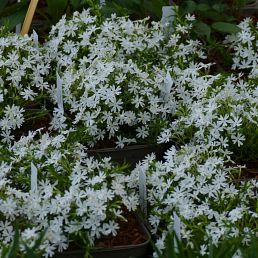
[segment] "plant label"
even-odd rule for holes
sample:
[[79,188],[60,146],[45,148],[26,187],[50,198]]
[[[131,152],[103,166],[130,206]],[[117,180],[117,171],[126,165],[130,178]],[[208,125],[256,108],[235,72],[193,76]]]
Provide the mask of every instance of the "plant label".
[[147,194],[146,181],[146,177],[145,170],[143,166],[140,166],[139,173],[139,195],[140,201],[139,199],[141,209],[145,217],[146,219],[147,217]]
[[31,162],[31,191],[34,193],[38,192],[37,191],[37,169],[33,162]]
[[106,5],[105,4],[105,0],[100,0],[100,6]]
[[33,40],[36,47],[38,47],[38,35],[36,31],[34,29],[33,32]]
[[56,97],[57,95],[57,104],[59,109],[62,114],[64,113],[63,103],[62,88],[62,80],[57,72],[57,90],[56,95],[57,93]]
[[[20,34],[21,30],[21,24],[17,24],[15,28],[16,28],[15,31],[16,34]],[[20,3],[21,0],[17,0],[17,3]]]
[[162,90],[161,91],[161,97],[163,98],[164,102],[167,102],[169,98],[173,84],[173,81],[169,71],[168,70],[164,81]]
[[[176,236],[175,238],[174,236],[174,243],[175,251],[178,252],[178,241],[182,240],[181,239],[181,221],[177,214],[175,213],[177,212],[173,212],[173,218],[174,222],[173,229]],[[176,238],[177,236],[177,240]]]
[[175,213],[177,212],[173,212],[174,225],[173,228],[175,233],[179,240],[181,239],[181,221],[177,214]]
[[175,16],[175,6],[163,6],[162,9],[162,14],[161,23],[165,28],[165,32],[170,33],[172,33],[174,31],[173,24]]

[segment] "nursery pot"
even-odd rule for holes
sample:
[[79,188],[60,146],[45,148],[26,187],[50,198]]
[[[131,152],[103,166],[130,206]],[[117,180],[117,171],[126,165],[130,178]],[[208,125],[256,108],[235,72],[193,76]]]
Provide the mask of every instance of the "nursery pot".
[[138,244],[124,245],[108,248],[101,248],[97,247],[92,250],[91,254],[93,258],[142,258],[146,258],[148,251],[148,247],[150,240],[150,235],[148,231],[144,225],[143,222],[139,222],[139,226],[141,230],[142,234],[144,234],[146,240],[142,243]]
[[[138,232],[140,232],[143,237],[144,241],[140,243],[131,243],[126,245],[122,245],[107,247],[93,247],[90,252],[90,257],[95,258],[146,258],[148,254],[149,243],[151,238],[150,234],[146,228],[143,222],[136,215],[135,217],[138,222]],[[55,255],[54,258],[85,258],[85,254],[83,250],[74,250],[70,251],[66,251],[62,253]],[[101,242],[100,240],[100,244],[96,244],[101,246]],[[136,233],[135,239],[137,238],[137,234]],[[126,238],[127,236],[128,235],[123,236]],[[129,235],[128,236],[130,239]]]
[[134,168],[139,161],[143,160],[146,156],[147,155],[153,153],[156,155],[156,160],[161,160],[163,157],[164,152],[168,149],[167,145],[161,144],[163,145],[137,145],[127,146],[121,149],[122,148],[108,148],[94,149],[88,150],[88,152],[89,156],[93,156],[97,158],[110,157],[113,162],[116,162],[120,164],[128,163],[130,167],[130,168]]

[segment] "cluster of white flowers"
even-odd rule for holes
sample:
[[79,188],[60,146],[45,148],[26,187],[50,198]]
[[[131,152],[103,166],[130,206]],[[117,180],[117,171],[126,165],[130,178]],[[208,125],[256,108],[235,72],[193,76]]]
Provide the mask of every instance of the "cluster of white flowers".
[[190,248],[201,248],[202,245],[209,245],[211,239],[213,244],[217,244],[226,237],[243,237],[248,242],[248,234],[245,232],[255,232],[253,225],[258,216],[257,210],[255,208],[257,195],[255,190],[258,185],[256,180],[236,184],[231,177],[232,168],[226,166],[223,158],[217,156],[217,152],[203,145],[185,145],[179,150],[172,146],[166,153],[164,162],[156,162],[154,156],[149,157],[136,167],[132,174],[131,184],[136,186],[140,168],[146,170],[148,195],[148,200],[150,207],[149,222],[152,228],[152,232],[161,238],[156,242],[161,251],[164,247],[165,237],[169,230],[173,230],[174,220],[174,212],[176,212],[181,219],[180,232],[180,237],[186,241]]
[[24,108],[29,107],[32,102],[39,102],[38,108],[42,108],[45,102],[43,100],[49,86],[46,77],[50,72],[50,62],[47,55],[45,53],[46,51],[37,45],[32,38],[27,36],[23,37],[15,34],[11,34],[0,38],[0,53],[1,57],[0,62],[0,109],[1,107],[0,116],[0,129],[1,141],[10,144],[14,139],[14,130],[21,127],[24,121]]
[[[155,142],[162,128],[166,128],[169,120],[173,117],[176,103],[172,91],[174,80],[170,77],[173,72],[177,75],[188,69],[190,74],[195,61],[205,57],[199,42],[187,39],[179,27],[171,38],[166,37],[159,23],[148,24],[148,19],[132,22],[127,18],[114,16],[98,26],[96,21],[87,11],[80,13],[75,13],[71,20],[62,19],[50,32],[50,38],[47,44],[49,55],[53,57],[52,66],[57,66],[62,80],[64,109],[64,117],[63,122],[68,122],[72,114],[73,118],[72,125],[83,126],[86,133],[92,137],[91,145],[104,138],[113,139],[119,148],[131,143],[148,142]],[[199,69],[205,68],[205,64],[196,64]],[[53,90],[53,99],[56,92]],[[56,116],[60,115],[57,111]]]
[[165,133],[158,138],[161,143],[167,141],[167,134],[170,138],[181,139],[182,144],[187,138],[196,141],[197,143],[223,150],[225,154],[229,155],[231,150],[235,148],[234,145],[238,148],[242,145],[250,133],[256,133],[258,108],[257,101],[257,85],[253,82],[249,82],[241,78],[241,75],[237,76],[233,75],[228,76],[222,75],[217,75],[205,80],[204,76],[195,79],[183,87],[183,96],[181,97],[182,89],[179,94],[176,89],[174,93],[180,97],[178,108],[175,112],[179,114],[179,118],[172,123],[170,130],[166,129]]
[[258,34],[257,36],[258,23],[253,24],[251,18],[247,18],[238,25],[243,30],[235,35],[228,36],[225,42],[230,48],[234,50],[233,65],[232,69],[236,69],[236,68],[244,70],[246,73],[249,69],[249,78],[257,78],[258,74],[258,64],[257,60],[258,60],[257,46]]
[[[199,41],[190,39],[192,17],[188,15],[185,24],[179,24],[172,35],[168,36],[161,24],[147,20],[131,21],[127,18],[113,16],[101,23],[85,9],[82,13],[75,13],[71,19],[62,18],[53,28],[45,45],[40,47],[34,38],[11,35],[0,38],[0,141],[0,243],[7,244],[12,241],[15,225],[21,226],[21,239],[31,245],[43,230],[48,229],[41,247],[46,256],[52,256],[57,250],[61,252],[67,248],[70,241],[83,236],[88,243],[94,245],[94,240],[104,235],[115,234],[118,228],[116,219],[122,216],[122,205],[133,211],[138,205],[139,170],[146,172],[149,209],[149,221],[152,227],[152,232],[160,237],[157,243],[162,250],[167,230],[173,226],[175,211],[181,219],[181,236],[193,247],[196,241],[202,253],[206,252],[205,246],[211,238],[216,245],[224,236],[244,236],[256,230],[252,227],[257,218],[255,189],[258,185],[256,181],[237,183],[232,180],[232,171],[238,170],[229,164],[237,160],[239,153],[243,154],[251,134],[257,134],[258,112],[257,59],[257,32],[248,18],[240,24],[242,31],[226,39],[225,43],[232,50],[233,68],[245,73],[209,74],[211,64],[206,58],[204,48]],[[98,160],[88,157],[87,148],[102,140],[112,140],[119,147],[144,141],[163,143],[172,141],[174,145],[166,153],[163,161],[156,161],[152,154],[137,165],[131,173],[112,163],[109,158]],[[36,104],[40,109],[45,108],[53,117],[47,132],[41,129],[26,132],[25,136],[17,137],[16,132],[26,121],[26,110]]]
[[[164,130],[158,139],[159,142],[166,142],[172,138],[178,147],[172,147],[167,151],[164,162],[155,162],[155,157],[151,156],[139,164],[132,174],[132,184],[136,185],[140,170],[145,169],[147,177],[148,199],[150,206],[149,222],[152,226],[153,233],[161,237],[156,243],[160,249],[164,248],[166,234],[168,229],[173,229],[175,211],[181,219],[181,238],[187,240],[189,247],[199,247],[204,256],[204,247],[208,245],[210,240],[215,244],[227,237],[243,237],[243,245],[250,241],[249,233],[256,233],[257,229],[253,226],[258,216],[256,201],[256,194],[257,180],[237,183],[234,179],[232,171],[240,173],[240,168],[235,168],[232,164],[240,158],[250,159],[258,157],[256,150],[251,146],[257,146],[257,141],[251,142],[256,139],[258,118],[257,89],[257,65],[258,57],[256,52],[258,39],[256,30],[251,32],[250,20],[248,19],[239,24],[243,31],[231,38],[231,42],[234,42],[236,51],[233,55],[234,61],[234,68],[243,69],[248,68],[245,73],[233,74],[202,75],[198,74],[198,67],[193,67],[189,75],[187,69],[182,71],[183,78],[180,82],[180,76],[176,77],[175,86],[172,91],[177,103],[175,113],[179,117],[171,122],[171,127]],[[247,45],[242,45],[244,33],[251,34]],[[244,66],[244,59],[248,60],[248,65]],[[244,58],[237,62],[237,56]],[[245,55],[241,55],[241,51],[245,51]]]
[[[31,244],[38,238],[38,233],[44,229],[48,229],[40,249],[44,250],[46,256],[52,256],[57,250],[61,252],[68,247],[69,239],[81,232],[85,235],[85,239],[89,244],[93,245],[95,239],[105,235],[116,234],[118,228],[117,218],[122,217],[122,204],[130,210],[135,210],[138,202],[137,194],[127,186],[130,180],[129,173],[113,165],[108,158],[98,161],[88,157],[84,147],[78,143],[72,145],[69,141],[69,131],[54,137],[45,134],[37,141],[32,140],[35,133],[16,142],[2,158],[0,165],[1,171],[0,183],[1,187],[0,212],[1,223],[0,240],[6,244],[11,242],[14,231],[14,226],[18,223],[22,226],[21,239]],[[33,166],[36,171],[36,186],[31,186]]]

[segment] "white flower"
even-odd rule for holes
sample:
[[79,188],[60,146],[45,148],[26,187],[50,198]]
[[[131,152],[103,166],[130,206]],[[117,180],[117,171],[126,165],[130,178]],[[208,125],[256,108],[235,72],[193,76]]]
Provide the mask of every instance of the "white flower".
[[24,89],[21,93],[21,94],[25,100],[34,100],[34,98],[36,95],[35,91],[34,93],[33,90],[30,88],[26,88],[28,89]]
[[157,142],[160,143],[165,143],[170,141],[171,133],[172,132],[168,129],[166,129],[162,131],[160,136],[158,137]]
[[147,128],[143,126],[141,128],[137,128],[136,130],[137,134],[136,136],[139,138],[143,138],[143,139],[149,136],[147,135],[149,134]]
[[240,219],[242,218],[244,210],[243,208],[238,207],[234,209],[229,212],[228,217],[229,215],[229,220],[234,223],[235,222]]
[[244,144],[243,143],[245,140],[245,136],[238,133],[237,134],[237,135],[232,134],[231,138],[234,144],[237,144],[238,148],[239,147]]
[[204,255],[208,254],[208,249],[207,251],[208,246],[204,244],[205,245],[201,245],[200,248],[200,252],[201,256],[205,256]]
[[112,234],[114,236],[116,235],[119,228],[119,227],[118,223],[116,223],[113,221],[109,221],[109,223],[104,223],[103,226],[103,230],[105,233],[103,234],[107,235]]

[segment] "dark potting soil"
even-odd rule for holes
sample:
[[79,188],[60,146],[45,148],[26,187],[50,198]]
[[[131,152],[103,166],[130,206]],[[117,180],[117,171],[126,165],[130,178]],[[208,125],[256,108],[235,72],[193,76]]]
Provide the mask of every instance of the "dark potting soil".
[[244,179],[258,179],[258,161],[250,161],[246,162],[242,164],[239,165],[245,165],[246,167],[242,169],[241,177]]
[[19,140],[21,136],[27,136],[30,130],[31,131],[35,131],[38,129],[42,128],[41,131],[43,133],[47,132],[50,125],[51,120],[50,116],[47,115],[42,117],[36,117],[38,118],[28,120],[24,122],[20,128],[15,130],[14,133],[16,141],[17,140]]
[[96,241],[95,246],[95,247],[108,248],[117,246],[132,245],[138,245],[143,243],[147,241],[148,240],[146,235],[145,235],[139,222],[135,215],[131,212],[125,210],[123,215],[126,219],[128,221],[120,220],[119,221],[119,229],[116,236],[106,236]]
[[240,166],[244,168],[241,168],[241,173],[236,175],[237,176],[233,176],[235,180],[236,181],[249,180],[254,179],[258,179],[258,160],[256,161],[251,161],[241,162],[237,162],[233,164],[227,164],[227,166],[232,167]]

